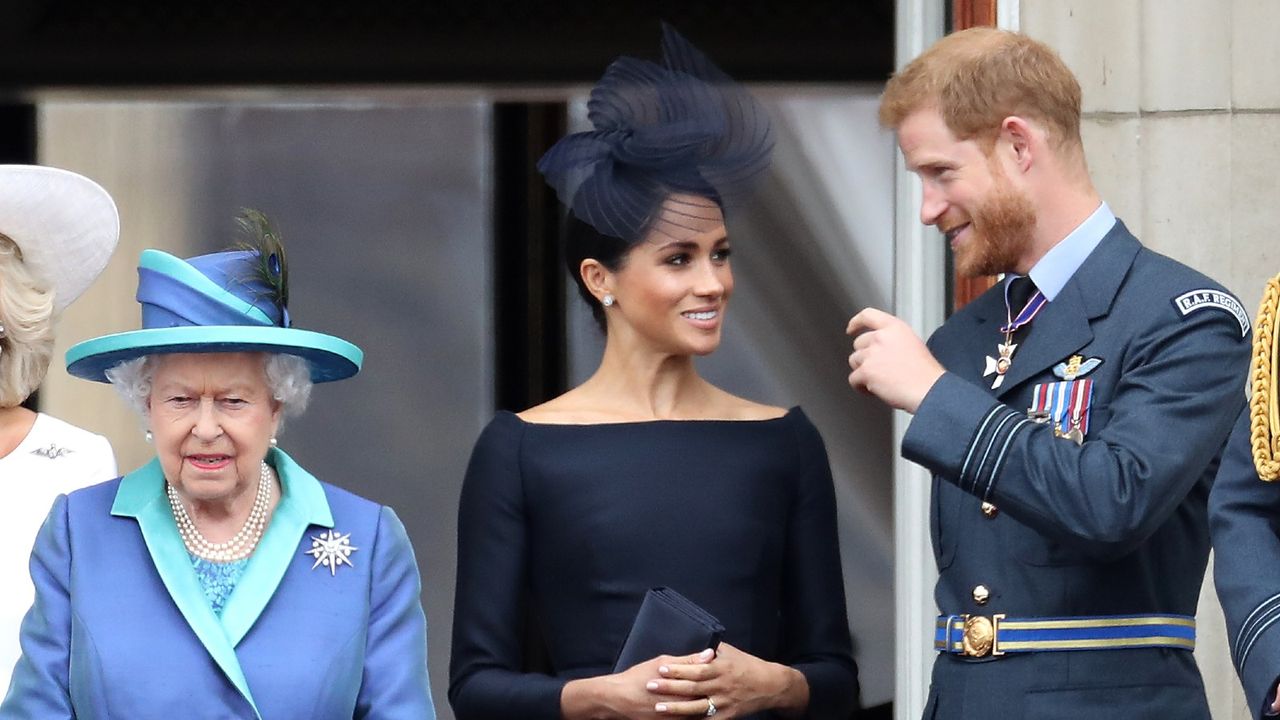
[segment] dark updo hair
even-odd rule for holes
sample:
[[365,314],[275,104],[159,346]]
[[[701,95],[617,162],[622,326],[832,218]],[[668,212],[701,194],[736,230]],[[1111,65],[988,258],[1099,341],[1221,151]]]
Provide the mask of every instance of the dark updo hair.
[[575,281],[580,296],[591,310],[593,317],[603,333],[607,331],[604,310],[600,302],[589,290],[582,276],[581,265],[585,259],[595,259],[611,272],[616,272],[624,267],[627,254],[633,244],[622,239],[601,233],[589,224],[578,218],[570,211],[566,218],[564,257],[569,276]]

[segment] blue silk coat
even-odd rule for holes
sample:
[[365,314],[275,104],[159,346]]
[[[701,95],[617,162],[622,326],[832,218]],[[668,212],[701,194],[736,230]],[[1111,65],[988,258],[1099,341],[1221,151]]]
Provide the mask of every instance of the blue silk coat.
[[[59,497],[37,538],[30,564],[37,597],[21,628],[22,656],[0,710],[2,719],[147,718],[295,720],[380,719],[431,720],[434,716],[427,677],[425,623],[416,564],[404,527],[391,510],[316,480],[283,452],[273,449],[268,457],[281,479],[283,493],[269,526],[220,617],[213,612],[193,570],[169,508],[158,460],[122,478]],[[350,538],[350,565],[339,563],[332,572],[305,551],[328,529]]]

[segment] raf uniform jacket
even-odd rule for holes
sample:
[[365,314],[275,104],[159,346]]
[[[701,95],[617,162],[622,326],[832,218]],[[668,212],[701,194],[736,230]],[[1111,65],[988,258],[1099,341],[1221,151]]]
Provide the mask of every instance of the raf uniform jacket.
[[[184,719],[333,720],[354,718],[416,720],[434,719],[427,678],[425,620],[419,599],[420,580],[405,530],[392,511],[317,480],[277,449],[267,457],[280,476],[283,492],[269,526],[220,616],[212,612],[171,515],[158,460],[119,479],[59,497],[37,539],[31,563],[37,598],[21,630],[22,655],[0,712],[0,720]],[[348,537],[350,564],[338,562],[332,571],[307,552],[329,530]]]
[[[921,403],[903,440],[903,455],[933,471],[931,531],[939,572],[935,598],[942,614],[1043,618],[1155,613],[1194,615],[1209,548],[1205,503],[1222,446],[1242,402],[1241,386],[1249,351],[1249,323],[1232,297],[1205,276],[1145,248],[1117,221],[1062,289],[1019,334],[1011,368],[998,390],[983,374],[987,355],[994,355],[1007,314],[1000,285],[956,313],[929,340],[930,349],[947,370]],[[925,718],[1210,718],[1193,653],[1176,649],[1148,648],[1020,653],[974,659],[943,653],[936,661]],[[1052,368],[1074,355],[1102,361],[1092,372],[1093,400],[1088,432],[1082,446],[1027,418],[1035,384],[1058,381]],[[1219,304],[1186,303],[1185,297],[1214,297]],[[995,506],[983,513],[983,499]]]
[[1274,697],[1273,691],[1280,678],[1280,594],[1280,482],[1262,482],[1255,467],[1250,440],[1250,418],[1247,410],[1242,412],[1228,443],[1210,498],[1210,525],[1215,554],[1215,582],[1227,621],[1232,654],[1248,703],[1255,717],[1264,717]]

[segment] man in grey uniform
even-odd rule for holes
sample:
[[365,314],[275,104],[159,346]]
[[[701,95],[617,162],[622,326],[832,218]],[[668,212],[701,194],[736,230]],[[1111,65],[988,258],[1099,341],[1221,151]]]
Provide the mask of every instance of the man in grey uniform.
[[938,566],[936,660],[925,718],[1209,718],[1201,680],[1193,658],[1196,605],[1209,550],[1205,503],[1222,446],[1242,403],[1241,384],[1249,350],[1250,320],[1234,297],[1209,278],[1143,247],[1101,200],[1089,179],[1080,133],[1081,88],[1053,50],[1020,34],[975,28],[946,37],[891,79],[881,105],[881,121],[895,130],[907,165],[923,182],[922,222],[944,231],[960,274],[1007,276],[952,317],[924,344],[901,319],[867,308],[851,319],[850,384],[914,415],[903,442],[903,456],[933,471],[932,537]]
[[1280,274],[1267,283],[1257,318],[1249,378],[1248,408],[1242,412],[1230,437],[1209,501],[1211,538],[1215,552],[1215,582],[1227,621],[1232,654],[1249,706],[1257,718],[1280,715],[1280,699],[1277,695],[1277,684],[1280,679],[1280,391]]

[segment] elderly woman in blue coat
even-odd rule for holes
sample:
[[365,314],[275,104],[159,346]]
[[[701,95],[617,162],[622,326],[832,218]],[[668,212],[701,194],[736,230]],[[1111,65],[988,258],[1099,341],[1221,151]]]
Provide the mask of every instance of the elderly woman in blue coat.
[[85,341],[68,351],[68,371],[84,379],[113,383],[141,412],[157,455],[150,463],[118,479],[62,496],[55,503],[36,541],[31,566],[37,596],[21,630],[22,656],[0,711],[0,718],[257,718],[264,720],[364,718],[428,720],[434,716],[427,679],[425,622],[415,561],[405,530],[392,510],[319,481],[275,445],[283,417],[302,411],[314,383],[349,378],[361,368],[362,352],[337,337],[290,327],[285,257],[264,217],[249,212],[244,222],[257,239],[256,247],[183,260],[158,250],[144,250],[138,270],[143,329]]

